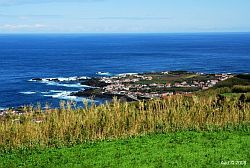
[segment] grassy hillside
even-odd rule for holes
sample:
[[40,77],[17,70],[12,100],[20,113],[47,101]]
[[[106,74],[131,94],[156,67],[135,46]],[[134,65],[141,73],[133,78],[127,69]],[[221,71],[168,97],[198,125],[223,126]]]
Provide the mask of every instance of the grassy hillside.
[[237,75],[224,81],[222,81],[216,84],[214,87],[207,90],[205,90],[197,92],[197,95],[206,97],[219,95],[222,97],[226,97],[239,99],[242,96],[245,101],[250,102],[250,74],[240,74],[238,75]]
[[110,141],[104,141],[90,142],[80,145],[76,145],[72,147],[52,148],[27,150],[25,149],[9,153],[0,154],[0,167],[40,167],[53,168],[58,167],[63,168],[86,167],[115,167],[119,168],[138,167],[210,167],[224,167],[229,161],[233,161],[237,164],[245,164],[249,165],[250,161],[250,150],[249,152],[250,144],[249,133],[244,132],[232,131],[198,132],[189,131],[187,132],[179,132],[164,134],[155,134],[131,138],[121,139]]
[[214,88],[227,87],[231,88],[236,85],[242,85],[247,86],[245,85],[250,85],[250,74],[239,74],[241,75],[237,75],[234,77],[218,83]]

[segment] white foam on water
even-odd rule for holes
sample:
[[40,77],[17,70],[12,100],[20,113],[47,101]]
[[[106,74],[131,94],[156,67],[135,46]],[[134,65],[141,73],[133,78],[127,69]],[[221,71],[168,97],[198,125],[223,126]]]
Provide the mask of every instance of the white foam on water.
[[63,90],[51,90],[48,92],[53,93],[60,93],[65,91]]
[[84,80],[89,79],[91,78],[86,76],[82,76],[77,78],[79,79],[77,80]]
[[49,94],[51,92],[39,92],[42,94]]
[[76,76],[72,76],[74,77],[63,77],[47,78],[41,78],[41,82],[40,80],[35,80],[31,79],[27,81],[34,82],[40,82],[44,83],[49,82],[53,82],[54,80],[54,82],[58,80],[60,82],[67,82],[74,81],[83,80],[90,79],[89,77],[85,76],[78,76],[80,77]]
[[82,88],[86,87],[85,88],[87,87],[88,88],[92,86],[82,85],[80,84],[82,83],[59,83],[55,81],[51,81],[52,78],[49,79],[41,79],[43,80],[39,82],[42,83],[43,83],[50,86],[59,86],[73,88]]
[[42,82],[49,82],[53,80],[56,80],[58,78],[44,78],[43,77]]
[[86,85],[80,85],[84,88],[94,88],[94,87]]
[[59,83],[52,81],[46,82],[47,85],[56,86],[68,87],[73,88],[80,88],[85,87],[79,83],[73,84],[67,84]]
[[84,80],[89,78],[90,77],[83,76],[81,77],[76,76],[72,77],[68,77],[68,78],[63,77],[59,77],[57,78],[60,82],[67,81],[71,81]]
[[[51,94],[57,93],[70,92],[68,93],[78,92],[76,91],[72,91],[58,90],[51,90],[44,92],[39,92],[45,96],[47,96]],[[84,89],[83,88],[83,90],[84,90]]]
[[56,92],[54,91],[55,94],[47,95],[43,95],[46,97],[57,98],[55,99],[69,100],[79,102],[81,102],[85,100],[92,101],[90,100],[85,98],[74,96],[70,96],[70,94],[74,92],[70,91],[56,91]]
[[44,92],[39,92],[42,94],[57,93],[59,93],[65,91],[63,90],[51,90]]
[[95,74],[102,76],[111,76],[113,75],[109,72],[98,72]]
[[56,78],[61,82],[66,81],[73,81],[77,80],[77,77],[71,77],[67,78],[61,77]]
[[36,92],[32,91],[27,91],[25,92],[19,92],[19,93],[27,95],[36,94]]

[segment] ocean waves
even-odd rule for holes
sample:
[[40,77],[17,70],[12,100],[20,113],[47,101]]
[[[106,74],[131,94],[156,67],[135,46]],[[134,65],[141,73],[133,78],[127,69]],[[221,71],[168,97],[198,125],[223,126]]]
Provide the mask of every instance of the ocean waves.
[[51,94],[45,95],[43,96],[48,97],[59,99],[72,101],[79,102],[83,102],[84,100],[91,101],[92,101],[92,100],[85,98],[75,96],[71,96],[72,92],[73,93],[77,91],[69,91],[51,90],[51,92],[50,90]]
[[50,78],[33,78],[27,81],[32,82],[36,82],[43,83],[50,86],[56,86],[72,88],[82,88],[91,87],[86,85],[81,85],[80,81],[83,81],[89,79],[89,77],[84,76],[80,77],[74,76],[76,77],[72,77],[64,78],[66,77]]
[[73,84],[68,84],[62,83],[52,82],[48,81],[50,82],[43,82],[47,84],[47,85],[54,86],[59,86],[73,88],[80,88],[85,87],[79,83]]
[[67,100],[72,101],[81,102],[85,100],[91,101],[87,99],[82,97],[72,96],[71,94],[78,91],[83,90],[87,88],[91,88],[91,86],[85,85],[81,83],[90,78],[86,76],[74,76],[72,77],[67,77],[39,78],[33,78],[27,81],[39,84],[43,84],[47,86],[43,88],[49,88],[50,90],[30,91],[26,91],[18,92],[25,95],[27,95],[36,94],[41,96],[55,99]]
[[80,81],[88,79],[90,79],[90,78],[86,76],[82,76],[78,77],[79,76],[75,76],[71,77],[63,77],[47,78],[33,78],[27,81],[36,82],[47,82],[51,81],[58,82],[67,82]]
[[19,92],[19,93],[27,95],[36,94],[36,92],[32,91],[26,91],[24,92]]
[[113,74],[109,72],[97,72],[96,74],[100,76],[113,76]]
[[78,91],[74,91],[60,90],[48,90],[50,91],[35,92],[31,91],[22,92],[18,92],[25,95],[28,95],[37,94],[43,97],[48,97],[57,99],[66,100],[72,101],[81,102],[88,99],[80,97],[75,96],[71,96],[72,92],[73,93]]
[[54,98],[67,100],[82,101],[82,99],[78,98],[75,96],[69,96],[74,92],[68,91],[52,91],[51,94],[44,95],[42,96]]

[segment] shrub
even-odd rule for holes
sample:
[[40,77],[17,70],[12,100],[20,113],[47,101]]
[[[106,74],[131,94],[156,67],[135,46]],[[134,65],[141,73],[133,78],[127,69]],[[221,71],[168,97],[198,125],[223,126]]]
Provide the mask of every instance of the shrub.
[[234,87],[233,85],[232,92],[237,93],[245,93],[250,92],[250,86],[248,85],[249,86],[236,85]]

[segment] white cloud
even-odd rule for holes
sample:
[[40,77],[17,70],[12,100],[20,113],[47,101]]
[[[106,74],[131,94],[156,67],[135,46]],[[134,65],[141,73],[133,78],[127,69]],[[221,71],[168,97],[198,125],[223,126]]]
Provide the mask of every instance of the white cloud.
[[168,20],[171,18],[169,17],[146,17],[148,16],[142,17],[135,17],[137,16],[133,17],[123,17],[117,16],[119,17],[115,16],[117,17],[102,17],[90,18],[84,17],[86,18],[81,18],[79,19],[86,20]]
[[18,15],[2,14],[0,12],[0,20],[1,18],[8,19],[15,19],[24,20],[33,19],[48,18],[57,18],[55,19],[59,18],[61,18],[64,16],[62,15],[36,15],[32,14],[24,15]]
[[45,28],[48,26],[41,24],[3,24],[5,25],[0,25],[0,29],[9,30],[15,30],[30,29],[36,29]]
[[[0,0],[0,5],[17,5],[30,4],[45,3],[63,2],[69,2],[69,0]],[[100,1],[104,1],[102,0],[70,0],[70,2],[85,2]]]

